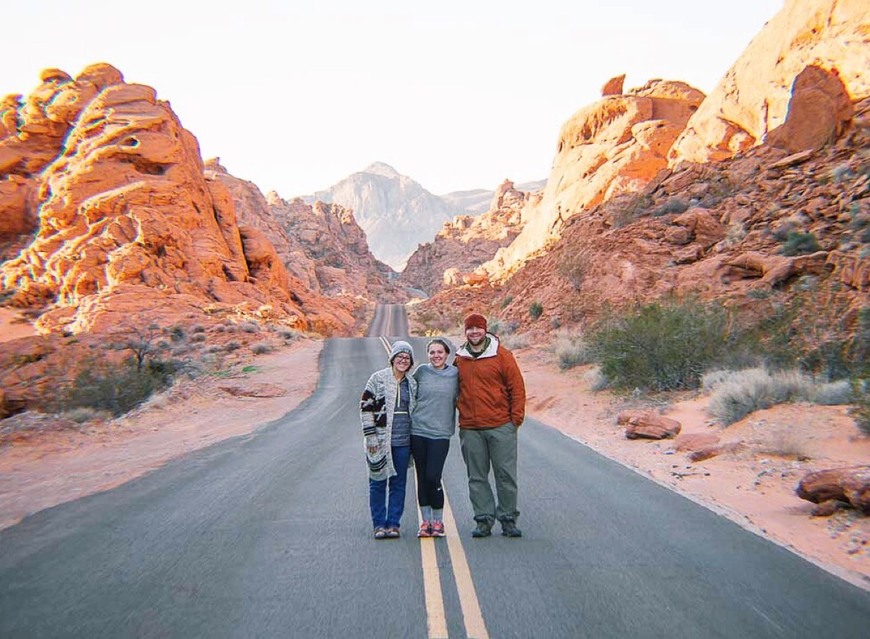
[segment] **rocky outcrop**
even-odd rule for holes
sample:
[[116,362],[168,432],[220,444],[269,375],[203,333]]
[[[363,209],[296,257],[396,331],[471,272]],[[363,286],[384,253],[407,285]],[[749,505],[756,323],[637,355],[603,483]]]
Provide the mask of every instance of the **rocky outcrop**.
[[[667,166],[667,155],[670,148],[704,98],[701,92],[683,83],[654,80],[644,86],[621,95],[607,95],[600,101],[579,111],[562,127],[552,170],[540,201],[531,202],[521,216],[527,222],[517,239],[482,267],[492,279],[501,281],[522,265],[526,259],[559,237],[566,221],[581,212],[621,194],[639,191]],[[614,82],[604,88],[609,92],[618,85]]]
[[235,207],[240,223],[256,228],[268,238],[288,271],[316,293],[331,297],[358,297],[395,303],[404,301],[408,296],[391,281],[398,275],[386,265],[376,260],[369,250],[365,234],[356,222],[350,211],[339,205],[320,202],[308,205],[299,198],[287,202],[273,192],[264,196],[256,185],[229,174],[216,158],[206,162],[206,175],[223,186]]
[[623,411],[617,417],[617,424],[625,426],[625,437],[629,439],[662,439],[675,437],[680,433],[682,426],[677,420],[646,411]]
[[506,180],[494,193],[487,212],[478,216],[462,215],[454,218],[443,226],[433,241],[419,246],[409,259],[399,281],[406,286],[422,290],[430,295],[444,286],[454,286],[473,279],[473,271],[496,254],[497,250],[510,244],[521,231],[523,224],[521,212],[532,196],[527,192],[517,190],[512,181]]
[[[215,305],[269,316],[303,330],[316,325],[326,331],[344,330],[354,320],[342,309],[330,310],[329,304],[288,272],[270,242],[253,227],[238,226],[232,201],[218,184],[205,178],[197,141],[179,122],[167,103],[158,99],[152,87],[125,83],[119,71],[107,65],[93,65],[74,80],[59,70],[43,73],[43,84],[20,106],[21,125],[14,136],[5,138],[0,153],[0,175],[6,183],[23,177],[26,203],[36,203],[39,231],[19,256],[0,266],[0,283],[14,305],[46,308],[36,323],[42,332],[103,332],[131,313],[159,316],[165,321],[185,309]],[[0,199],[8,209],[22,198],[15,194],[12,204]]]
[[821,508],[816,514],[830,514],[836,508],[831,508],[830,502],[841,502],[866,514],[870,514],[870,466],[859,466],[855,467],[828,469],[809,473],[802,478],[796,490],[796,494],[803,499],[819,504]]
[[393,168],[383,163],[377,162],[363,170],[348,177],[328,189],[303,198],[310,203],[317,201],[338,204],[352,211],[357,222],[366,234],[371,252],[380,260],[396,270],[402,270],[408,258],[420,243],[430,240],[439,230],[443,224],[461,212],[408,177],[401,175]]
[[[843,110],[849,102],[870,96],[870,49],[867,45],[867,30],[870,23],[870,6],[865,0],[787,0],[778,14],[767,23],[692,117],[669,153],[670,165],[675,166],[683,161],[704,162],[723,159],[762,143],[772,134],[777,144],[785,144],[790,148],[819,148],[829,131],[834,131],[844,120]],[[790,141],[789,134],[799,134],[798,140]]]

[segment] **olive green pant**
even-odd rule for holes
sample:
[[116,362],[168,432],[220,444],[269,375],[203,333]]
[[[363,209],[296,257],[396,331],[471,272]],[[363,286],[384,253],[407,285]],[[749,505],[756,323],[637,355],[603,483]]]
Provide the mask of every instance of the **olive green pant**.
[[[470,499],[476,521],[486,521],[491,524],[496,520],[515,520],[519,515],[517,508],[517,429],[511,422],[496,428],[482,429],[460,429],[460,446],[467,470]],[[489,478],[491,468],[493,473],[498,504],[496,504]]]

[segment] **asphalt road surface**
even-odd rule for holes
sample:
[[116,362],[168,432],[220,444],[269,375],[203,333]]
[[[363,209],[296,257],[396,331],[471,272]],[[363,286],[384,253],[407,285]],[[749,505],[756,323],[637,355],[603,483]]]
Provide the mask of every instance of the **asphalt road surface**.
[[[469,537],[473,526],[457,438],[452,441],[445,474],[449,536],[444,539],[417,540],[414,489],[410,481],[401,540],[372,540],[357,402],[369,373],[388,364],[383,338],[329,339],[321,355],[321,375],[316,392],[292,413],[251,433],[185,456],[119,488],[45,510],[0,533],[0,637],[383,637],[465,637],[860,638],[870,637],[870,594],[605,458],[543,424],[530,420],[520,429],[520,539]],[[376,333],[404,336],[408,326],[401,307],[378,308]],[[423,360],[425,339],[412,339],[418,360]]]

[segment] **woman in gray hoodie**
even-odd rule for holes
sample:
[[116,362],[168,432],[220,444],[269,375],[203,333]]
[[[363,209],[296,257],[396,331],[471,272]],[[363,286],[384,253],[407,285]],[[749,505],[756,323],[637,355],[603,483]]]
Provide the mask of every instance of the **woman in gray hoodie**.
[[441,481],[444,464],[449,450],[450,439],[455,432],[456,420],[456,401],[458,393],[458,369],[446,363],[451,350],[448,341],[436,337],[427,344],[429,363],[419,366],[413,374],[417,384],[417,403],[412,415],[411,434],[411,448],[416,471],[418,495],[422,521],[417,537],[445,537],[443,518],[444,495]]

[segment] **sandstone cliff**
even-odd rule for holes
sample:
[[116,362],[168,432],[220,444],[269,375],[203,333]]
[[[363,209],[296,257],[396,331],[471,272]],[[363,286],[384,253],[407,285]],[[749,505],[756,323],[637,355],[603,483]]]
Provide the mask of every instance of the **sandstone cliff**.
[[[722,159],[762,143],[769,134],[784,124],[790,110],[797,108],[796,118],[800,119],[798,131],[808,139],[793,140],[794,135],[780,136],[780,142],[810,148],[819,148],[836,137],[843,122],[848,119],[851,101],[867,97],[870,92],[870,5],[864,0],[787,0],[782,10],[766,24],[689,121],[686,129],[675,143],[669,157],[672,167],[684,160],[699,162]],[[810,66],[821,72],[795,90],[795,80]],[[791,146],[793,152],[802,149]]]
[[474,279],[473,271],[483,263],[492,258],[499,249],[510,244],[522,229],[521,211],[530,199],[538,196],[516,189],[511,181],[507,180],[494,192],[486,212],[478,216],[468,215],[457,216],[443,226],[433,241],[420,245],[410,258],[399,279],[403,285],[422,290],[430,295],[445,286],[455,286]]
[[215,306],[232,311],[270,316],[301,329],[317,328],[326,332],[347,330],[354,320],[346,311],[321,298],[287,270],[263,232],[237,223],[233,202],[220,182],[206,179],[196,138],[183,128],[169,106],[150,87],[125,83],[120,72],[107,64],[89,66],[75,79],[57,70],[42,73],[42,84],[25,101],[7,100],[0,121],[4,122],[0,147],[0,211],[9,222],[3,225],[5,237],[20,240],[23,233],[36,231],[30,243],[19,255],[0,266],[0,282],[9,303],[43,310],[36,324],[42,332],[104,332],[131,316],[158,316],[165,322],[178,313]]
[[376,260],[369,250],[365,234],[356,222],[351,212],[340,205],[317,202],[308,205],[300,199],[285,201],[273,192],[264,196],[256,185],[229,174],[217,159],[206,161],[206,174],[224,185],[231,195],[240,223],[261,230],[275,248],[279,257],[288,270],[314,292],[333,298],[348,296],[395,303],[405,301],[407,295],[391,281],[398,275],[386,265]]
[[529,202],[522,214],[524,228],[511,245],[499,251],[496,256],[481,267],[489,277],[497,281],[506,277],[522,265],[525,260],[559,236],[566,221],[581,212],[619,194],[636,191],[642,188],[661,170],[667,167],[667,152],[703,99],[701,92],[681,82],[653,80],[643,87],[621,93],[621,84],[615,89],[612,82],[605,88],[603,100],[579,111],[562,126],[552,169],[541,199]]

